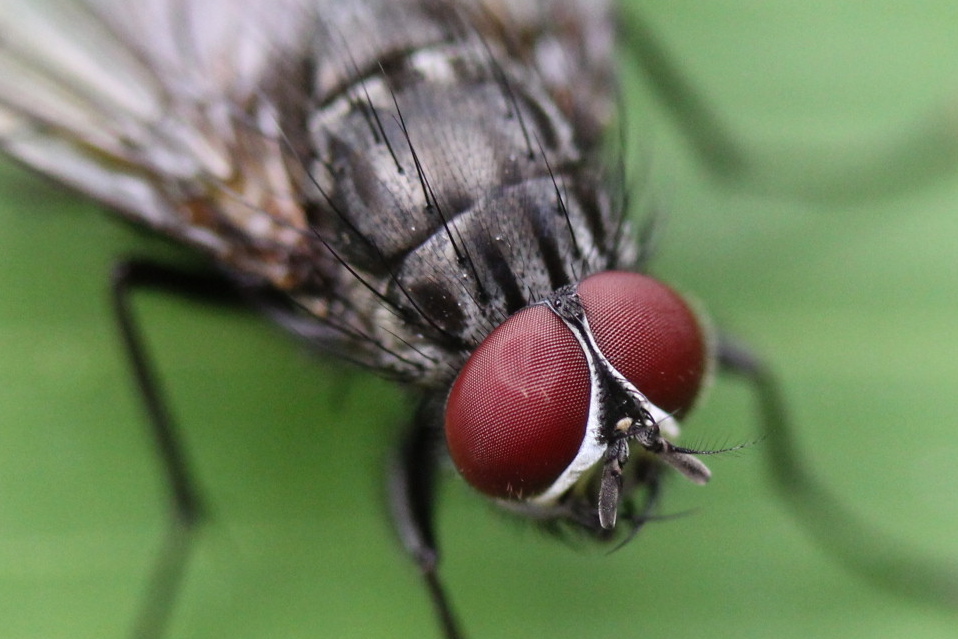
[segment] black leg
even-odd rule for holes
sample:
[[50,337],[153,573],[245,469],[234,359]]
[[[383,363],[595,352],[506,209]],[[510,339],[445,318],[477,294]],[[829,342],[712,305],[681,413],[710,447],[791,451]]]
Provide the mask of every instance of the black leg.
[[719,358],[722,370],[741,377],[750,384],[755,393],[764,435],[764,444],[768,446],[768,471],[775,489],[788,504],[807,533],[826,551],[848,568],[894,594],[954,609],[958,606],[958,565],[913,554],[901,543],[883,536],[875,527],[860,520],[812,475],[794,438],[782,395],[774,376],[765,364],[743,346],[723,339],[720,344]]
[[658,519],[653,513],[660,501],[662,485],[661,478],[662,464],[656,462],[642,466],[636,479],[644,488],[644,500],[640,507],[632,502],[623,502],[619,517],[620,521],[630,526],[625,537],[618,542],[610,552],[616,552],[631,542],[637,535],[647,522]]
[[406,551],[419,568],[432,601],[445,639],[462,639],[463,635],[452,609],[448,595],[438,575],[438,555],[434,523],[437,471],[443,443],[441,431],[436,429],[435,424],[441,423],[441,403],[427,399],[421,403],[412,424],[391,461],[388,477],[388,495],[390,510],[395,528]]
[[174,422],[167,409],[136,321],[131,303],[133,292],[142,289],[154,289],[218,303],[241,301],[235,287],[223,277],[188,272],[148,261],[128,260],[117,264],[112,272],[111,291],[114,312],[138,391],[143,401],[152,435],[170,488],[172,503],[170,526],[148,587],[147,597],[135,622],[132,635],[136,639],[156,639],[164,635],[196,533],[205,516],[203,501],[177,433]]

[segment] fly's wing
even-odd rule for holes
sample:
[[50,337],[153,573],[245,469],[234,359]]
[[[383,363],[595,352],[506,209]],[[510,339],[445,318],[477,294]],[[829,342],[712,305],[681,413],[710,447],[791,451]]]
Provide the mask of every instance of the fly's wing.
[[164,0],[62,2],[26,0],[1,0],[0,5],[0,143],[7,154],[111,206],[137,222],[199,248],[240,270],[280,285],[290,276],[285,260],[263,259],[278,252],[287,255],[302,245],[306,222],[296,194],[299,190],[294,148],[283,137],[295,128],[295,110],[306,102],[291,79],[298,73],[312,13],[301,1],[207,0],[199,2]]

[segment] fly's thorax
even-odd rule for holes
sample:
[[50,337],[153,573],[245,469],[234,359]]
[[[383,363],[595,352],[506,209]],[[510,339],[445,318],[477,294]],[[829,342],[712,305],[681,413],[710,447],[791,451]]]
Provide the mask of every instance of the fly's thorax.
[[[555,185],[551,178],[538,178],[488,193],[399,260],[383,285],[382,292],[394,304],[383,304],[380,296],[358,285],[351,296],[354,309],[366,304],[365,326],[384,348],[383,353],[403,352],[406,361],[394,361],[392,368],[401,374],[407,365],[414,382],[427,389],[447,386],[472,352],[497,327],[520,310],[542,300],[551,291],[588,274],[601,270],[609,264],[609,256],[598,243],[590,217],[608,202],[593,199],[588,209],[572,196],[564,200],[564,212],[557,211]],[[599,198],[602,193],[585,193]]]
[[407,53],[339,88],[339,95],[327,96],[308,124],[315,154],[309,166],[313,184],[307,186],[310,222],[340,260],[339,267],[323,275],[330,285],[318,293],[299,291],[296,299],[308,309],[321,307],[326,319],[336,299],[349,300],[335,311],[339,321],[363,337],[354,340],[363,361],[429,389],[448,385],[468,355],[500,322],[558,288],[606,268],[629,265],[634,256],[614,198],[604,189],[593,151],[578,147],[573,129],[537,76],[475,37],[464,37]]
[[493,67],[487,53],[466,41],[419,50],[345,89],[340,96],[318,110],[310,121],[315,157],[311,173],[321,191],[314,217],[331,226],[330,233],[342,247],[346,258],[364,270],[385,271],[389,262],[403,256],[488,192],[550,174],[549,167],[562,176],[581,161],[581,154],[573,144],[571,128],[537,83],[520,77],[520,69],[508,69],[512,78],[504,80],[508,65],[497,61]]

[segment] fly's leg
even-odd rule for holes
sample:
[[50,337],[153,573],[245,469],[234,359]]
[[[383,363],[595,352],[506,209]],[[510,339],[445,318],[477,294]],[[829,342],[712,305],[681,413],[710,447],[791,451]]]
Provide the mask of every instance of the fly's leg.
[[958,566],[912,553],[902,543],[884,536],[847,509],[811,472],[793,435],[784,401],[776,379],[767,366],[745,347],[722,338],[719,349],[719,363],[722,371],[743,378],[751,387],[755,394],[764,437],[763,444],[767,447],[768,473],[776,490],[789,505],[806,532],[826,551],[847,568],[892,593],[911,598],[923,603],[935,603],[951,609],[958,607]]
[[420,404],[413,422],[394,454],[389,467],[387,492],[393,524],[406,551],[419,568],[433,605],[445,639],[462,639],[463,635],[452,609],[448,594],[438,574],[438,552],[435,533],[435,508],[438,464],[443,443],[442,434],[435,427],[438,411],[437,402],[427,399]]
[[147,289],[159,290],[202,300],[223,303],[240,301],[235,286],[222,277],[188,272],[148,261],[129,260],[118,263],[113,269],[111,283],[112,303],[120,334],[147,417],[151,433],[169,486],[172,505],[169,528],[149,582],[146,598],[137,616],[132,634],[135,639],[156,639],[163,636],[174,604],[197,532],[206,515],[202,496],[192,473],[173,420],[166,406],[132,308],[132,294],[138,290]]
[[821,202],[861,202],[899,195],[955,173],[958,168],[958,132],[954,104],[946,101],[933,111],[897,125],[879,140],[863,140],[858,144],[844,144],[840,150],[833,147],[815,148],[771,141],[751,141],[740,131],[732,131],[710,102],[682,72],[670,51],[636,10],[624,7],[618,38],[637,67],[641,69],[652,89],[676,121],[706,168],[719,180],[752,192],[802,201]]

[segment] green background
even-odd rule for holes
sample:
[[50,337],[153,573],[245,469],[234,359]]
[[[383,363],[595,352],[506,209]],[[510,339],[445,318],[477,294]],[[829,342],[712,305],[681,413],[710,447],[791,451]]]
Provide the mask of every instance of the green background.
[[[635,146],[649,170],[647,187],[669,211],[654,271],[702,301],[718,322],[756,345],[780,371],[813,466],[835,491],[877,527],[943,561],[958,560],[958,395],[958,154],[945,178],[921,180],[909,162],[887,167],[906,189],[889,197],[887,176],[866,186],[858,199],[791,198],[718,183],[696,162],[665,107],[651,98],[636,71],[627,74]],[[255,316],[213,310],[160,296],[142,295],[137,302],[169,396],[216,515],[202,537],[169,637],[435,637],[429,603],[388,529],[382,508],[381,459],[410,410],[397,388],[315,357]],[[9,167],[0,186],[0,639],[124,638],[164,529],[165,496],[107,307],[107,273],[116,255],[132,252],[166,255],[167,249],[143,240],[83,200]],[[650,527],[620,553],[572,549],[502,517],[455,480],[445,483],[440,518],[445,576],[472,638],[509,637],[955,637],[958,615],[890,597],[851,577],[811,545],[767,487],[762,445],[710,461],[716,478],[704,489],[677,480],[669,486],[664,511],[695,513]],[[847,157],[909,130],[922,116],[949,104],[958,115],[958,5],[953,2],[760,2],[644,0],[633,3],[675,54],[675,59],[736,132],[771,158],[788,147],[820,148],[818,170],[840,176]],[[756,437],[747,395],[740,387],[720,380],[686,429],[693,444],[718,446]]]

